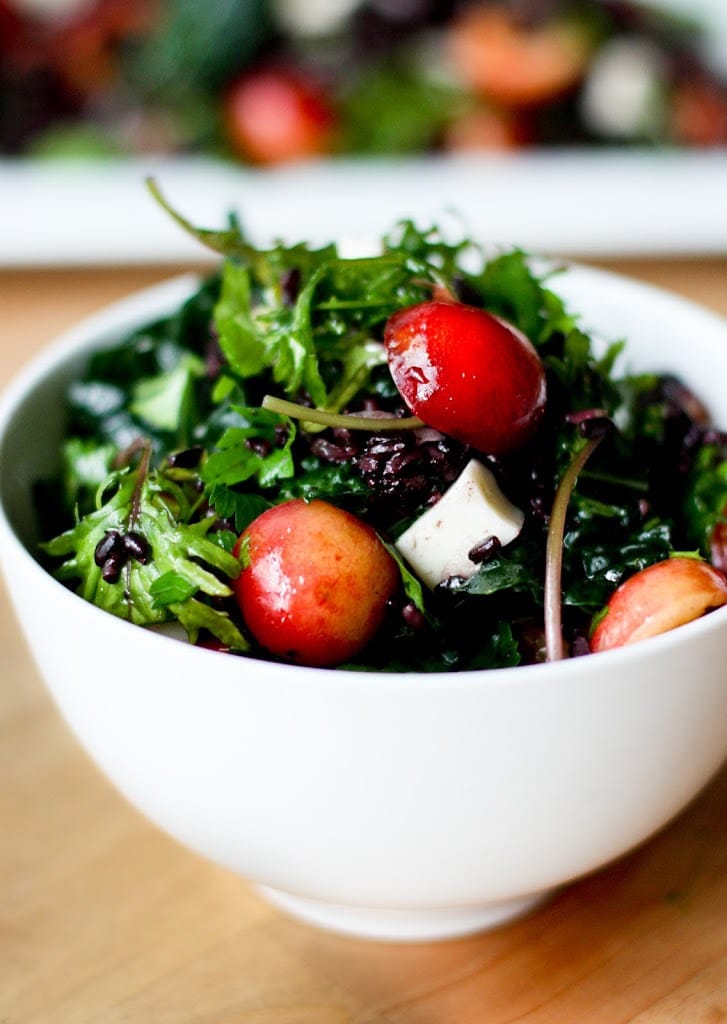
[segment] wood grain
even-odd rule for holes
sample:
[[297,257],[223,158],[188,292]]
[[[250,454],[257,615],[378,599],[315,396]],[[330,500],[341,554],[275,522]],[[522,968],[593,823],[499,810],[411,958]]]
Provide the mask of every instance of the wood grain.
[[[271,909],[240,879],[181,848],[133,811],[89,762],[51,704],[10,611],[4,582],[0,591],[0,1024],[392,1024],[716,1024],[727,1019],[727,772],[723,772],[677,821],[634,853],[566,889],[534,915],[504,929],[470,939],[426,945],[388,945],[343,939],[307,928]],[[0,386],[40,345],[81,316],[141,286],[171,275],[169,268],[126,270],[9,272],[0,276]],[[672,289],[727,314],[727,259],[611,262],[609,267]]]

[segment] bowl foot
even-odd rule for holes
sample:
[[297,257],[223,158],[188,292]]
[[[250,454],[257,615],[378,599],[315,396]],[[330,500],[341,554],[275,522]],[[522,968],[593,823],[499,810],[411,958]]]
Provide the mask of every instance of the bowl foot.
[[403,942],[421,942],[457,938],[499,927],[535,909],[552,894],[551,890],[520,898],[465,907],[444,907],[419,910],[411,909],[368,908],[331,903],[302,897],[265,886],[257,886],[259,893],[271,903],[296,918],[320,928],[355,937],[382,941]]

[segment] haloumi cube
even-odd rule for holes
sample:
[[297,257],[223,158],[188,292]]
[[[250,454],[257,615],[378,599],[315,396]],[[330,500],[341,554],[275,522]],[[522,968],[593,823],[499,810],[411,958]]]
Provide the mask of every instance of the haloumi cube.
[[511,542],[520,534],[524,521],[524,513],[503,494],[492,472],[477,460],[472,459],[438,502],[419,517],[396,541],[398,551],[427,586],[432,589],[451,576],[469,577],[475,573],[478,565],[469,559],[469,553],[475,546],[491,536],[497,537],[502,547]]

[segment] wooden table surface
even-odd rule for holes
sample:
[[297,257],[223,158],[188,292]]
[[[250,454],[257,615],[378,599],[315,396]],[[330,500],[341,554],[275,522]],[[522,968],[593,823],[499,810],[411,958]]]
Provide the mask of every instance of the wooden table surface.
[[[270,908],[240,879],[181,848],[139,816],[99,774],[75,742],[47,696],[8,606],[5,580],[0,591],[0,1024],[375,1024],[505,1024],[624,1024],[712,1024],[727,1020],[727,771],[722,773],[677,821],[638,851],[566,889],[536,914],[498,931],[468,939],[428,945],[389,945],[346,939],[313,930]],[[41,345],[83,315],[142,286],[171,275],[169,267],[114,270],[9,271],[0,275],[0,386]],[[727,315],[727,259],[611,262],[610,267],[677,291]]]

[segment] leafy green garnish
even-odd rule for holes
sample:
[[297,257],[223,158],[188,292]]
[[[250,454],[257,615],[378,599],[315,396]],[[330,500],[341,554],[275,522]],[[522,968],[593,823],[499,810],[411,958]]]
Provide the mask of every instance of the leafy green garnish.
[[[269,487],[277,481],[291,477],[295,473],[291,450],[296,433],[294,424],[283,420],[275,414],[261,408],[233,406],[233,410],[237,415],[237,422],[226,429],[207,458],[202,469],[202,477],[205,482],[212,485],[222,484],[231,485],[242,483],[254,477],[261,488]],[[283,443],[277,444],[281,434],[286,435]]]
[[[177,617],[194,643],[201,628],[207,629],[221,641],[239,650],[247,650],[249,645],[227,613],[206,603],[197,594],[210,598],[226,598],[232,593],[228,582],[239,574],[240,566],[237,558],[207,536],[214,521],[210,518],[188,523],[193,495],[177,480],[160,470],[150,470],[147,458],[143,457],[137,469],[122,470],[113,474],[103,487],[96,510],[83,517],[75,526],[42,546],[47,556],[62,561],[53,572],[59,580],[73,583],[81,596],[109,612],[139,625],[158,624]],[[150,555],[143,561],[128,555],[115,581],[104,579],[104,566],[98,564],[97,553],[100,544],[108,534],[116,532],[122,537],[132,531],[139,531]]]
[[197,592],[198,586],[183,574],[174,570],[170,570],[153,579],[148,592],[153,599],[154,606],[159,609],[178,604],[188,600]]

